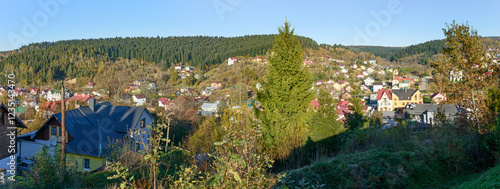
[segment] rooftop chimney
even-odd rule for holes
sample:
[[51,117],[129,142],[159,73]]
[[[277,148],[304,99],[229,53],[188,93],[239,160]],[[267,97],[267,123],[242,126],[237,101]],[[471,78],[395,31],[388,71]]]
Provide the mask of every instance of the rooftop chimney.
[[97,102],[96,99],[92,99],[94,98],[90,99],[89,100],[89,108],[93,111],[95,112],[97,110],[95,110]]

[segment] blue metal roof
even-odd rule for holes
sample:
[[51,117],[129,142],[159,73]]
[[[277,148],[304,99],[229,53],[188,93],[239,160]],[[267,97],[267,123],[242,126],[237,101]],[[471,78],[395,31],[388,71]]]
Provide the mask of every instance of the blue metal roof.
[[[114,149],[114,147],[121,146],[131,140],[127,134],[127,132],[135,126],[139,121],[142,115],[145,111],[152,118],[146,108],[142,107],[119,106],[115,106],[109,103],[101,103],[96,105],[95,111],[93,111],[87,106],[71,110],[65,112],[66,116],[65,124],[67,132],[73,137],[73,140],[66,145],[66,152],[70,153],[93,156],[100,157],[104,157]],[[60,122],[62,119],[62,115],[60,113],[52,115]]]

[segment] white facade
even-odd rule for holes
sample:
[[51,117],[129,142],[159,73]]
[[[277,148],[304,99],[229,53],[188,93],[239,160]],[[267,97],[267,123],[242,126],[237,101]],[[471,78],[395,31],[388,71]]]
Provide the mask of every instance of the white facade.
[[237,62],[237,59],[235,58],[229,58],[228,61],[228,65],[232,65]]
[[374,93],[375,92],[379,92],[377,91],[384,88],[383,85],[373,85],[373,89],[372,87]]
[[389,98],[385,92],[381,97],[379,101],[378,99],[377,102],[378,111],[392,111],[392,99]]
[[133,98],[133,102],[137,104],[134,105],[138,106],[141,106],[145,104],[146,102],[146,98],[137,98],[135,94],[132,98]]

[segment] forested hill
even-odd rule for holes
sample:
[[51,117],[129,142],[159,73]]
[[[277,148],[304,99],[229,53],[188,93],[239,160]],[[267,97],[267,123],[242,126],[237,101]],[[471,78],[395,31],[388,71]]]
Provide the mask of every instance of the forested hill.
[[445,42],[442,40],[434,40],[430,41],[427,41],[427,42],[409,46],[395,53],[390,57],[390,61],[397,61],[401,59],[411,55],[424,53],[426,55],[431,56],[440,53],[443,48],[444,48]]
[[[264,54],[271,49],[274,42],[274,35],[250,35],[252,36],[232,37],[212,37],[204,36],[182,37],[162,37],[150,38],[146,37],[122,38],[91,39],[36,43],[25,46],[19,49],[6,58],[0,56],[0,69],[7,73],[13,70],[26,75],[22,77],[43,77],[40,81],[58,80],[64,77],[89,77],[93,72],[89,71],[100,62],[107,62],[112,61],[118,58],[133,59],[157,64],[164,69],[168,68],[174,64],[181,64],[188,65],[202,69],[206,69],[208,66],[224,62],[228,57],[249,55],[252,56]],[[305,37],[299,37],[298,39],[304,48],[314,48],[319,46],[313,39]]]
[[381,58],[390,59],[391,56],[397,52],[405,48],[403,47],[394,47],[374,46],[348,46],[346,47],[357,53],[362,52],[368,52],[372,53],[376,56],[380,56]]

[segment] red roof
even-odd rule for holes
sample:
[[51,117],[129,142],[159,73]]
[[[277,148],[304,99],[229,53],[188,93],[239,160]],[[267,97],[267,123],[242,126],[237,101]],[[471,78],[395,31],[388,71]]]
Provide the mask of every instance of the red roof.
[[61,101],[47,101],[46,103],[45,101],[45,106],[47,110],[52,111],[53,111],[61,107]]
[[392,90],[390,89],[379,89],[377,93],[377,100],[381,100],[381,96],[382,97],[385,92],[388,97],[390,101],[391,99],[392,101]]
[[79,94],[75,93],[72,97],[66,100],[66,102],[72,101],[74,100],[84,102],[86,102],[93,97],[89,96],[91,95]]
[[345,106],[343,105],[347,106],[350,102],[348,101],[342,100],[340,101],[339,101],[338,105],[341,106]]
[[170,100],[170,99],[166,97],[163,97],[158,100],[160,102],[165,102]]
[[338,115],[339,115],[341,116],[349,113],[349,106],[347,105],[340,105],[338,106],[337,107],[337,111]]
[[137,99],[146,98],[146,95],[144,94],[136,94],[138,95],[134,95]]
[[311,103],[309,105],[310,108],[311,106],[315,108],[316,109],[320,106],[318,100],[315,100],[311,101]]

